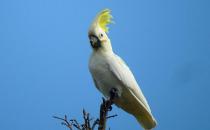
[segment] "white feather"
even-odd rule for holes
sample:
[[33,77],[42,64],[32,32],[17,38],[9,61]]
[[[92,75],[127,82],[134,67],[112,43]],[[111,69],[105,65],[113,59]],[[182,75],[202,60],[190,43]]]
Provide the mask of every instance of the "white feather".
[[115,101],[115,104],[124,110],[131,114],[135,116],[137,120],[141,123],[143,127],[148,129],[152,128],[156,125],[156,121],[152,115],[150,108],[147,102],[132,73],[128,67],[123,60],[112,52],[107,52],[101,51],[97,50],[99,51],[94,51],[90,59],[89,68],[94,80],[96,86],[107,98],[109,95],[109,93],[112,88],[116,88],[118,90],[119,94],[120,97]]

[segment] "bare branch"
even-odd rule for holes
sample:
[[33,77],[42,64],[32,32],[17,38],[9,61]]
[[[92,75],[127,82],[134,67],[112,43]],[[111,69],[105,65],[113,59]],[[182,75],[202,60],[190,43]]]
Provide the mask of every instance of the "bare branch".
[[99,124],[99,119],[96,119],[93,124],[91,129],[94,130],[95,128],[95,126]]
[[118,116],[116,113],[115,115],[107,116],[106,119],[112,118]]
[[58,116],[54,116],[52,117],[63,121],[62,123],[61,121],[61,124],[66,126],[71,130],[73,130],[72,126],[72,122],[70,120],[70,123],[67,119],[67,116],[65,114],[64,118],[56,117]]
[[[118,116],[116,114],[114,115],[108,116],[108,112],[112,110],[112,106],[114,102],[114,98],[118,97],[115,89],[114,89],[110,91],[110,99],[106,100],[103,98],[102,97],[102,102],[100,106],[100,117],[93,121],[93,118],[90,118],[90,114],[88,113],[83,109],[83,118],[84,122],[83,124],[79,124],[76,119],[72,119],[68,121],[67,117],[65,114],[64,118],[56,117],[58,116],[54,116],[52,117],[58,119],[62,121],[61,124],[66,126],[67,127],[71,130],[73,130],[73,128],[76,128],[78,130],[94,130],[97,124],[98,126],[98,130],[105,130],[106,128],[106,123],[108,119]],[[92,123],[90,122],[92,121]],[[110,130],[110,128],[108,129]]]
[[102,98],[103,102],[100,107],[100,114],[99,125],[98,130],[105,130],[106,128],[106,122],[108,118],[107,119],[108,111],[111,111],[112,107],[111,106],[113,103],[113,98],[108,99],[110,100],[105,100],[103,97],[103,100]]

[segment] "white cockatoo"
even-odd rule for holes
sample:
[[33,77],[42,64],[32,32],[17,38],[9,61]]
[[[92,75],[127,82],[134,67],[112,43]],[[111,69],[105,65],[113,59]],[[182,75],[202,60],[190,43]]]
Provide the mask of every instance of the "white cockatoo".
[[114,103],[125,111],[133,115],[142,126],[145,130],[149,130],[155,127],[157,123],[151,112],[151,110],[138,84],[129,68],[122,59],[113,52],[110,40],[107,35],[108,29],[107,25],[111,22],[112,17],[109,9],[105,9],[100,12],[96,17],[90,26],[88,34],[91,46],[93,50],[89,62],[89,68],[96,87],[106,98],[110,98],[110,91],[114,88],[117,92],[118,97],[114,99]]

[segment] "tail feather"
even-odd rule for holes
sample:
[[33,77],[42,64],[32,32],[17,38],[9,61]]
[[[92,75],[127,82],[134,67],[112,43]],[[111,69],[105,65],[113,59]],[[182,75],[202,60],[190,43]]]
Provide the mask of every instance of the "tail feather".
[[136,118],[138,122],[142,125],[145,130],[150,130],[156,126],[157,124],[156,120],[152,117],[151,119],[151,116],[141,115],[142,116],[137,116]]

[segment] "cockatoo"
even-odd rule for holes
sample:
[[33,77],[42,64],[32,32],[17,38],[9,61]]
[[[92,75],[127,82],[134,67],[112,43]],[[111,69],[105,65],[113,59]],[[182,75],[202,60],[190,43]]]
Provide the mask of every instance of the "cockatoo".
[[112,18],[110,9],[104,9],[98,14],[92,23],[89,29],[88,35],[92,49],[93,50],[89,60],[89,69],[96,87],[106,98],[110,98],[110,91],[114,88],[117,92],[118,97],[114,99],[114,103],[125,111],[133,115],[142,126],[145,130],[149,130],[155,127],[157,123],[155,119],[152,114],[151,110],[146,99],[141,90],[130,69],[120,57],[114,53],[111,44],[110,40],[107,35],[109,28],[106,26],[112,22]]

